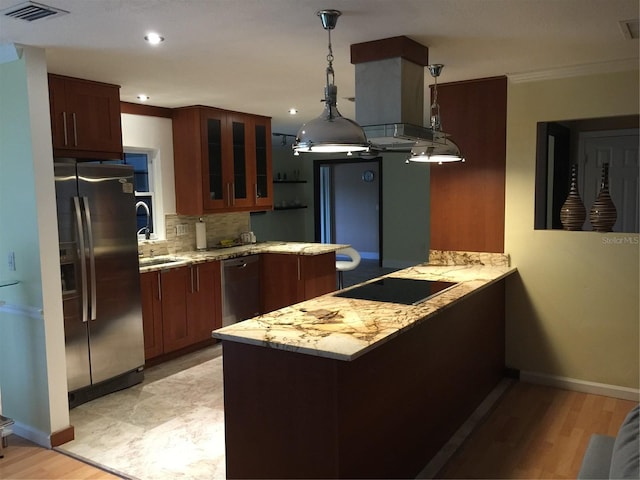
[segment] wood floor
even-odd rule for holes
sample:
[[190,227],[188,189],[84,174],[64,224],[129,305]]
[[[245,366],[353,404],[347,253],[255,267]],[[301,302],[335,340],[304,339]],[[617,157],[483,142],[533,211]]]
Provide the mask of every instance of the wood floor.
[[[523,383],[517,383],[505,393],[485,420],[471,435],[440,473],[438,478],[510,478],[553,479],[576,478],[590,435],[596,433],[614,436],[627,413],[634,406],[634,402]],[[12,436],[4,458],[0,460],[0,479],[114,479],[118,477],[57,452],[36,446],[16,436]]]
[[504,479],[528,478],[533,479],[555,479],[576,478],[590,437],[594,433],[615,436],[626,415],[635,406],[635,402],[529,384],[517,383],[504,394],[488,417],[471,435],[437,476],[443,478],[481,478]]
[[0,479],[12,480],[16,479],[25,480],[52,480],[56,479],[73,480],[97,479],[104,480],[120,478],[102,470],[58,452],[43,448],[12,434],[9,438],[9,446],[4,451],[4,458],[0,458]]

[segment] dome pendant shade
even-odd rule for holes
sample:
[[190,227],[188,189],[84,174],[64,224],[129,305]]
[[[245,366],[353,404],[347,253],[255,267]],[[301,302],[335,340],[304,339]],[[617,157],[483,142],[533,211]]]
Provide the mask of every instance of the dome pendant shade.
[[417,145],[412,148],[410,156],[407,161],[411,162],[434,163],[440,164],[448,162],[456,162],[460,161],[464,162],[464,158],[461,153],[459,148],[451,139],[445,139],[443,143],[434,143],[427,145]]
[[295,156],[302,152],[327,153],[347,153],[368,151],[370,146],[363,129],[354,121],[341,116],[337,108],[337,88],[334,83],[333,57],[330,31],[334,29],[341,12],[336,10],[322,10],[317,13],[321,20],[323,27],[329,34],[329,52],[327,56],[328,65],[326,69],[325,104],[324,111],[319,117],[304,124],[299,130],[292,146]]
[[465,160],[457,144],[448,138],[450,136],[441,130],[440,108],[438,102],[437,79],[441,73],[444,66],[443,64],[432,64],[427,67],[435,81],[433,91],[433,101],[431,105],[431,129],[434,139],[432,142],[418,142],[412,147],[410,155],[406,160],[406,163],[412,162],[433,163],[441,164],[447,162],[464,162]]
[[335,99],[337,95],[337,88],[334,84],[325,88],[325,107],[323,113],[318,117],[304,124],[298,131],[293,147],[294,151],[301,152],[331,153],[367,151],[369,147],[364,130],[355,122],[342,116],[335,105]]

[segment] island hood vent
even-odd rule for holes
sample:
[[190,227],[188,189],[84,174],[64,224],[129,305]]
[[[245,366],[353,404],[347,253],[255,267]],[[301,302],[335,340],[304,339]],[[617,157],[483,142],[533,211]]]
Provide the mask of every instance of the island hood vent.
[[5,9],[1,11],[2,15],[12,18],[30,22],[43,19],[52,18],[70,13],[69,12],[61,9],[56,8],[30,1],[28,1]]
[[388,123],[390,124],[367,125],[362,127],[366,135],[374,150],[383,151],[390,151],[409,152],[418,142],[441,142],[445,140],[446,135],[441,132],[435,131],[429,128],[407,123]]
[[[462,159],[458,148],[441,127],[439,107],[437,100],[437,79],[444,65],[428,63],[428,48],[406,37],[402,36],[351,45],[351,63],[355,65],[356,86],[356,120],[362,127],[371,147],[369,152],[359,154],[363,157],[371,157],[385,151],[390,151],[410,154],[406,161],[431,162],[458,161]],[[426,66],[435,81],[429,121],[425,123],[424,114],[425,86],[424,74]]]

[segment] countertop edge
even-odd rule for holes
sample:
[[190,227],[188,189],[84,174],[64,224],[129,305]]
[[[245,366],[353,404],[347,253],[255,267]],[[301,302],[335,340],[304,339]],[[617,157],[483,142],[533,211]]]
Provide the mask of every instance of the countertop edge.
[[[459,286],[455,287],[449,292],[433,297],[444,303],[436,306],[433,310],[401,327],[396,329],[392,329],[384,337],[349,354],[322,349],[306,348],[302,346],[253,338],[236,334],[227,333],[216,330],[212,332],[212,337],[225,341],[230,341],[293,352],[297,352],[314,356],[346,361],[352,361],[391,340],[397,336],[419,325],[435,315],[453,306],[471,295],[475,294],[491,285],[503,280],[517,272],[517,267],[503,267],[504,271],[496,276],[488,279],[479,278],[472,280],[461,281]],[[480,282],[468,291],[461,294],[456,288],[461,287],[464,283],[468,286],[470,282]],[[465,270],[464,266],[442,266],[438,265],[432,267],[439,267],[454,272],[458,269]],[[440,279],[449,279],[454,280],[455,275],[445,273]],[[424,264],[413,267],[409,267],[406,271],[420,267],[428,267],[432,265]],[[304,307],[298,307],[316,299],[312,299],[301,304],[297,304],[295,308],[299,310]],[[403,270],[380,277],[395,276]],[[482,272],[490,267],[474,267]],[[333,296],[334,292],[316,298],[323,298]],[[455,298],[446,299],[454,294],[450,292],[457,292]],[[431,302],[428,299],[425,303]],[[433,301],[428,305],[433,305]]]
[[[258,244],[250,244],[204,251],[189,251],[168,255],[159,255],[158,258],[169,257],[180,259],[176,261],[159,265],[139,266],[139,273],[145,273],[183,267],[211,261],[219,261],[252,255],[274,253],[288,255],[294,255],[315,256],[335,252],[351,245],[345,244],[321,244],[301,242],[266,242]],[[151,257],[140,258],[141,262]]]

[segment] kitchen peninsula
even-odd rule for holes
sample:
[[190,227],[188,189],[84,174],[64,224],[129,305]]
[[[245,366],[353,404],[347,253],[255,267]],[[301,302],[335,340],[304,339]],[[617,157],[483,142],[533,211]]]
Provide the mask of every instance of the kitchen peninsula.
[[223,340],[227,478],[414,478],[504,375],[504,298],[506,277],[516,272],[504,254],[431,252],[430,263],[411,267],[380,278],[385,279],[448,281],[456,285],[415,305],[340,296],[358,287],[317,297],[213,332],[213,336]]

